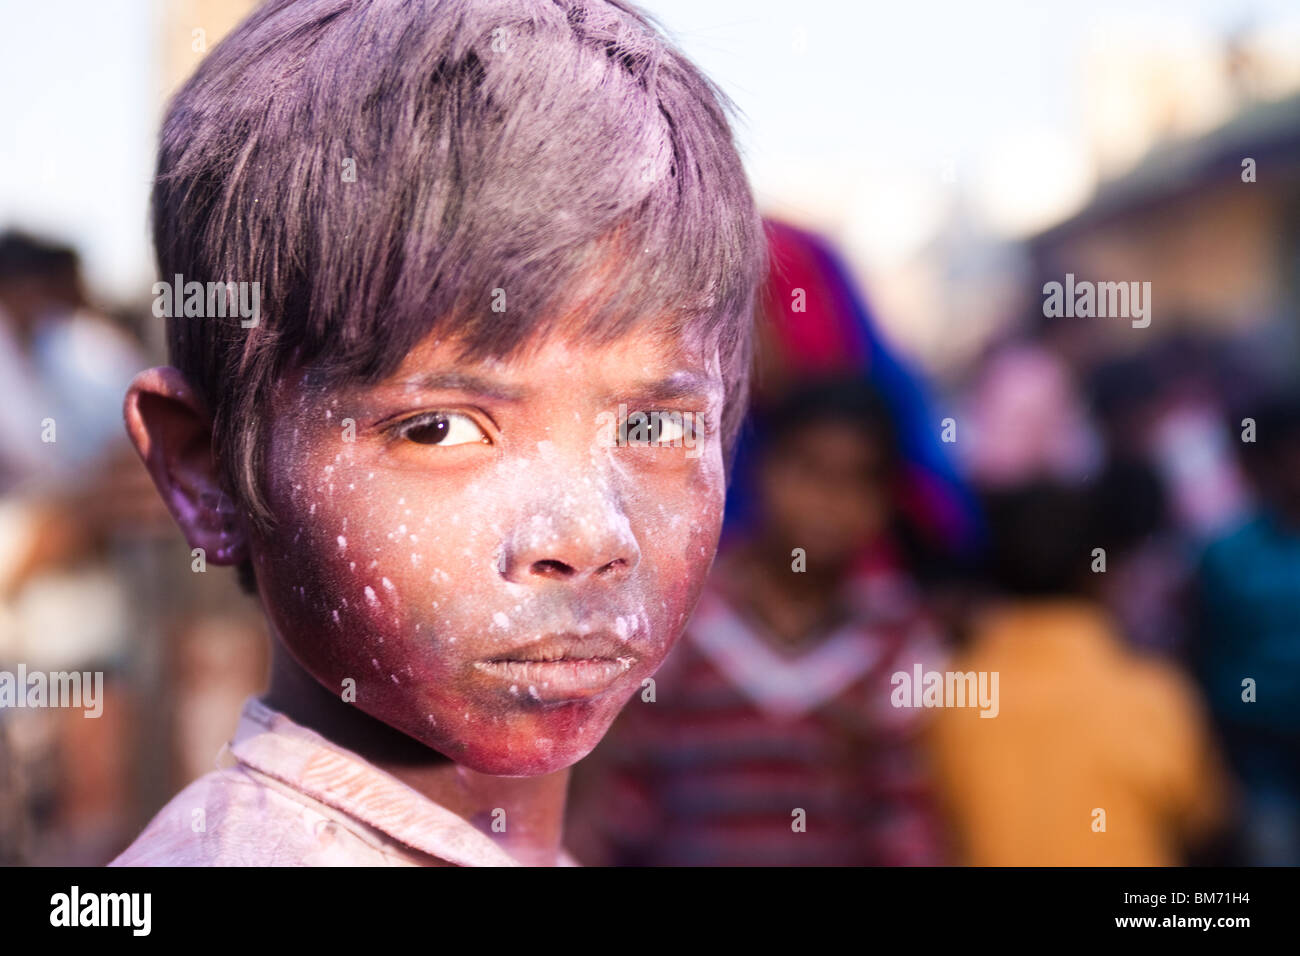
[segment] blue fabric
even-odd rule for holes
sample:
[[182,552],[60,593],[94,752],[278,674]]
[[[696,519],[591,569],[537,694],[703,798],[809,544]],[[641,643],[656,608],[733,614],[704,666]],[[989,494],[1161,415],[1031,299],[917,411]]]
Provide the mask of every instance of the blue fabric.
[[[1300,733],[1300,536],[1284,527],[1268,514],[1258,514],[1235,530],[1211,544],[1203,556],[1200,570],[1201,628],[1196,667],[1206,687],[1210,706],[1222,720],[1241,726],[1265,728],[1282,733]],[[1256,683],[1256,702],[1244,702],[1242,681],[1251,677]]]

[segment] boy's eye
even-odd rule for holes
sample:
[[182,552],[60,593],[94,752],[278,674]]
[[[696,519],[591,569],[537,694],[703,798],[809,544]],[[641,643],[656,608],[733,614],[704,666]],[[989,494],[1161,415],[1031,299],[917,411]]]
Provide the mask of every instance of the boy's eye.
[[669,446],[681,445],[688,435],[694,436],[694,422],[689,414],[659,410],[647,412],[641,411],[630,413],[623,423],[620,436],[622,444],[635,445],[641,444]]
[[398,434],[405,439],[420,444],[447,446],[488,441],[486,434],[470,416],[454,412],[432,412],[410,419],[399,426]]

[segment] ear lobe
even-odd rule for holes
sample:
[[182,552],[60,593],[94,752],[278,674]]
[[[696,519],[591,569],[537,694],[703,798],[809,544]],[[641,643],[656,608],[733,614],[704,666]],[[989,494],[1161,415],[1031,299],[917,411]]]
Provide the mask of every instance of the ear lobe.
[[212,423],[210,415],[180,371],[170,367],[158,367],[139,373],[129,387],[124,404],[125,427],[164,501],[192,548],[203,548],[207,562],[221,565],[242,563],[247,557],[247,534],[235,503],[222,485],[212,447]]

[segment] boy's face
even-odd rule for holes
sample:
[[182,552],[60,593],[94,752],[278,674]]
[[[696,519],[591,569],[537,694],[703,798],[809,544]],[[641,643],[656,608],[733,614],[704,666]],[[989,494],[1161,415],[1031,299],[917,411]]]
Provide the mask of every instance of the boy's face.
[[[630,695],[659,667],[693,608],[714,555],[723,511],[725,471],[717,432],[724,388],[715,356],[674,351],[675,338],[646,328],[604,347],[550,341],[509,363],[466,364],[449,341],[426,340],[384,383],[325,390],[296,377],[283,383],[271,406],[266,488],[278,531],[250,543],[262,598],[273,626],[296,659],[326,687],[343,696],[348,678],[355,682],[355,705],[473,770],[504,775],[541,775],[571,765],[593,749]],[[694,448],[617,444],[613,419],[623,402],[629,411],[676,410],[704,415],[709,430],[696,429]]]

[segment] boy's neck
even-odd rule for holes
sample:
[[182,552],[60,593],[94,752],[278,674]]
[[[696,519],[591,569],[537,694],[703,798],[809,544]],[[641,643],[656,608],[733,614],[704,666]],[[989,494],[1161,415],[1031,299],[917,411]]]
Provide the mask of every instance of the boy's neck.
[[[569,769],[537,777],[503,777],[472,771],[328,692],[293,659],[278,639],[273,639],[270,685],[261,701],[342,748],[346,748],[436,803],[462,817],[491,838],[505,851],[525,865],[556,865],[560,851]],[[505,834],[491,831],[494,811],[503,809],[509,825]]]

